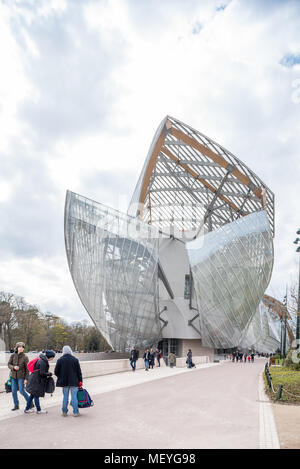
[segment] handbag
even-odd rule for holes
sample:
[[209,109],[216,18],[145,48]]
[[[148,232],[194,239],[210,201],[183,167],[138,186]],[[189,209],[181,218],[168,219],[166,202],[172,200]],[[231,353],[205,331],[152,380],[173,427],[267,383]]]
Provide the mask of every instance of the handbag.
[[52,395],[55,390],[55,383],[53,378],[52,377],[48,377],[46,381],[45,392],[46,393],[48,393]]
[[10,372],[8,380],[5,383],[5,387],[6,393],[8,393],[12,392],[11,379],[11,374]]
[[84,408],[91,407],[95,404],[94,403],[89,394],[88,391],[80,386],[79,388],[78,386],[77,396],[78,404],[78,408]]

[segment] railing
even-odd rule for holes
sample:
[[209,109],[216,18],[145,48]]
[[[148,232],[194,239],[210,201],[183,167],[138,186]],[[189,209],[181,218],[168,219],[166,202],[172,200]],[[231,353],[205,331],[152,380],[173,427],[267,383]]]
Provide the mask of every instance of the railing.
[[274,390],[272,379],[271,372],[270,374],[268,363],[266,363],[265,366],[265,374],[269,388],[269,390],[276,394],[276,401],[281,399],[283,391],[289,395],[300,399],[300,396],[298,395],[293,394],[283,388],[283,385],[280,384],[276,392],[275,388]]

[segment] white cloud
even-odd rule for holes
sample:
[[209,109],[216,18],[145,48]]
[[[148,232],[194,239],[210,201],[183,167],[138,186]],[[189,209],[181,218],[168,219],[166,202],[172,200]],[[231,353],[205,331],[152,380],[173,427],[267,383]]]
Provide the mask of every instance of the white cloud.
[[65,256],[56,257],[50,258],[37,258],[33,257],[29,259],[15,258],[0,263],[0,267],[1,289],[15,293],[25,298],[28,303],[37,305],[43,312],[48,311],[66,318],[70,322],[83,319],[89,320],[88,314],[83,312],[83,308],[76,293],[69,273]]
[[109,0],[105,1],[18,1],[0,5],[0,48],[1,58],[0,101],[0,147],[2,167],[0,193],[0,214],[6,221],[0,228],[1,245],[5,251],[0,267],[0,286],[23,296],[41,306],[71,317],[87,317],[72,286],[68,270],[61,267],[64,258],[63,231],[63,212],[65,189],[71,189],[105,203],[112,201],[123,206],[141,169],[156,128],[167,113],[196,128],[230,150],[249,166],[274,191],[276,198],[276,227],[274,272],[270,287],[274,296],[284,294],[286,281],[298,272],[293,242],[296,229],[300,227],[299,210],[299,183],[300,105],[295,98],[300,75],[299,66],[287,68],[279,63],[286,54],[300,54],[299,2],[275,2],[267,8],[261,1],[160,1]]
[[12,189],[11,185],[6,181],[1,181],[0,179],[0,203],[4,203],[5,202],[9,199],[11,195]]

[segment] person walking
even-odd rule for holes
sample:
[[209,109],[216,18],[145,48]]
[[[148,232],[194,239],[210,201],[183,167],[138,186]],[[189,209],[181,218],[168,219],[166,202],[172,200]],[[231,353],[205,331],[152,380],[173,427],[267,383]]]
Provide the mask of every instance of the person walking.
[[37,414],[47,414],[47,410],[41,410],[39,398],[44,396],[46,387],[47,379],[53,375],[49,370],[49,361],[53,360],[55,356],[55,352],[51,350],[46,350],[44,354],[42,352],[39,356],[39,359],[35,362],[34,367],[34,371],[30,375],[27,383],[26,390],[30,393],[24,413],[31,413],[35,411],[31,407],[32,401],[34,400]]
[[251,357],[249,354],[247,358],[248,359],[248,363],[250,363]]
[[161,352],[157,347],[156,352],[156,358],[158,363],[158,367],[160,367]]
[[246,363],[247,359],[247,353],[245,353],[244,356],[244,363]]
[[254,353],[251,353],[251,362],[254,363],[254,359],[255,355]]
[[8,363],[8,367],[11,372],[11,387],[14,406],[11,410],[14,411],[19,409],[18,390],[25,399],[27,404],[29,397],[30,396],[26,393],[25,388],[27,381],[29,377],[29,372],[27,368],[27,365],[29,361],[27,355],[24,353],[25,345],[23,342],[17,342],[14,351],[10,357]]
[[176,358],[176,357],[174,353],[170,352],[169,355],[169,364],[172,369],[175,364]]
[[187,355],[187,362],[186,360],[187,366],[188,368],[192,368],[192,353],[191,349],[189,349]]
[[150,353],[148,347],[145,351],[144,355],[143,356],[144,361],[145,365],[145,371],[149,371],[150,355]]
[[151,348],[150,351],[150,356],[149,365],[149,369],[151,366],[152,370],[155,364],[155,354],[153,348]]
[[82,374],[80,364],[78,359],[73,356],[71,347],[67,345],[62,348],[62,355],[57,361],[55,368],[54,373],[57,377],[56,387],[62,387],[63,398],[62,409],[62,416],[66,417],[68,412],[69,392],[71,395],[71,404],[73,408],[73,413],[74,417],[80,416],[79,415],[77,395],[78,387],[82,387]]
[[136,362],[138,359],[138,354],[134,346],[132,346],[130,354],[130,359],[129,357],[131,368],[132,366],[132,371],[135,371],[136,369]]

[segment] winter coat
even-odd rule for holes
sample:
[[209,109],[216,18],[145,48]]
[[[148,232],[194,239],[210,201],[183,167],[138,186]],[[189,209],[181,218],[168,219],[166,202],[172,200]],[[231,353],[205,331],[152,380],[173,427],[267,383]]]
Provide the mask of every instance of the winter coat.
[[[11,377],[15,379],[23,379],[28,380],[29,374],[29,370],[28,372],[27,365],[29,360],[26,354],[23,352],[19,354],[16,352],[10,356],[8,363],[8,367],[11,371]],[[14,366],[19,366],[19,370],[18,371],[14,370]]]
[[137,350],[133,349],[135,350],[131,350],[130,355],[130,361],[137,361],[138,359],[138,355]]
[[147,352],[145,352],[143,356],[143,359],[146,360],[150,361],[150,352],[145,353]]
[[57,387],[78,387],[78,383],[82,381],[82,375],[80,366],[79,361],[77,358],[70,354],[65,354],[58,359],[55,367],[54,374],[58,377],[56,384]]
[[176,359],[176,358],[175,354],[171,353],[169,355],[169,362],[170,364],[174,364]]
[[150,359],[149,360],[150,364],[154,364],[155,358],[155,353],[153,352],[152,354],[150,351]]
[[33,395],[37,397],[44,397],[45,393],[47,378],[53,374],[49,372],[49,363],[47,358],[42,352],[39,356],[39,361],[38,359],[34,366],[34,371],[30,375],[26,387],[26,391]]

